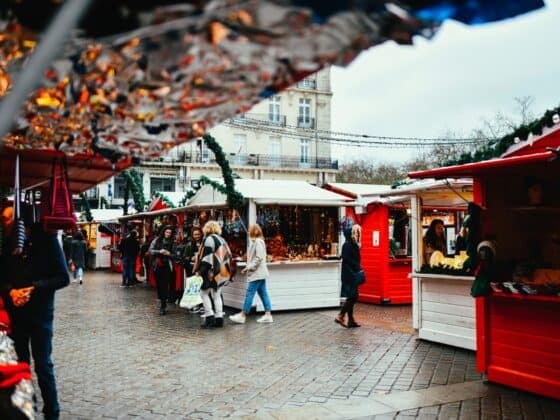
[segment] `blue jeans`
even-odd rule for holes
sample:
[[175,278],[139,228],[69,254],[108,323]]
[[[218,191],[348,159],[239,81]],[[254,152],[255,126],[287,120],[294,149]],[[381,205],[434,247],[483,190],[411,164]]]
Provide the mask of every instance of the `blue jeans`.
[[243,311],[246,315],[250,312],[253,300],[257,292],[263,304],[265,311],[267,312],[271,311],[271,304],[269,296],[267,292],[265,279],[248,282],[246,294],[244,303],[243,307]]
[[44,403],[43,413],[46,419],[58,419],[60,410],[57,393],[53,362],[51,358],[52,348],[53,326],[53,312],[47,311],[51,313],[42,313],[38,316],[31,318],[14,320],[12,337],[14,340],[17,354],[20,361],[30,363],[30,355],[29,346],[31,343],[31,353],[33,357],[34,364],[39,386]]
[[81,267],[76,267],[75,272],[74,270],[73,276],[75,280],[84,278],[83,277],[83,268]]
[[127,257],[123,257],[122,261],[123,261],[122,281],[122,285],[132,285],[134,281],[135,277],[135,268],[136,262],[134,259]]

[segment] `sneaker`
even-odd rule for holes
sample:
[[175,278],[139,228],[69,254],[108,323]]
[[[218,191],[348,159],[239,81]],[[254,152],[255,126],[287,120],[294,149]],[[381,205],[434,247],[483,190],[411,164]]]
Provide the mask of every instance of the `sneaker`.
[[234,315],[229,316],[230,321],[240,324],[244,324],[246,320],[246,317],[242,315],[242,313],[241,312]]
[[127,285],[123,284],[122,284],[118,287],[123,288],[127,287]]
[[264,315],[258,319],[257,318],[257,323],[273,323],[273,319],[272,315],[266,315],[266,314]]

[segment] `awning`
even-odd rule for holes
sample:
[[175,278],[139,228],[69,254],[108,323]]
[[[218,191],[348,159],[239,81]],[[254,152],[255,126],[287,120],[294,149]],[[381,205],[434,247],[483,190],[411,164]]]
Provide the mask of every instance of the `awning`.
[[558,154],[548,151],[528,155],[494,159],[461,165],[438,168],[424,171],[414,172],[409,174],[409,178],[435,178],[439,179],[444,178],[456,178],[482,176],[492,173],[513,173],[522,174],[524,169],[530,165],[541,165],[544,167],[554,166],[560,169],[560,160],[554,159]]
[[[52,174],[52,167],[54,159],[66,156],[63,153],[49,150],[25,150],[17,151],[6,148],[0,152],[0,185],[10,187],[14,185],[15,175],[15,155],[20,154],[20,177],[22,189],[49,187]],[[85,155],[76,155],[67,159],[68,178],[70,183],[70,190],[74,193],[81,193],[110,178],[115,174],[128,168],[132,163],[130,157],[115,164],[102,158]]]

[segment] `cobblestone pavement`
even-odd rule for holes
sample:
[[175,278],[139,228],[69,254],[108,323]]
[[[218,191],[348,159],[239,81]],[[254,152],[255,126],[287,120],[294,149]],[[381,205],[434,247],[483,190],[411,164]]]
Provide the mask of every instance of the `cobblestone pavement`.
[[[227,321],[224,329],[199,330],[200,317],[172,305],[168,316],[158,316],[154,291],[145,287],[119,288],[119,275],[100,272],[87,272],[84,285],[73,284],[57,293],[54,350],[54,358],[63,415],[65,419],[128,418],[210,418],[254,416],[265,418],[276,410],[298,409],[317,405],[366,402],[373,397],[482,380],[481,374],[476,373],[474,352],[417,340],[415,335],[399,331],[398,316],[390,322],[373,315],[362,314],[362,305],[357,309],[364,326],[357,329],[343,329],[332,321],[337,310],[303,311],[274,313],[274,324],[257,324],[253,315],[245,325],[233,325]],[[508,396],[529,413],[533,408],[544,416],[549,404],[560,412],[560,404],[506,390],[488,401],[483,398],[448,404],[446,400],[438,400],[444,405],[399,412],[399,405],[388,418],[448,418],[446,413],[490,413],[499,416],[508,414]],[[377,326],[381,321],[397,326],[393,328]]]

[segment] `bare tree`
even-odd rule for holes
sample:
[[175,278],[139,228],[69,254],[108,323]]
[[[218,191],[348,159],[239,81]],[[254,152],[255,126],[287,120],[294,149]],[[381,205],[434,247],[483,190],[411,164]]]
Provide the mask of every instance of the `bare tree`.
[[342,165],[337,175],[337,182],[351,183],[374,184],[389,185],[396,181],[406,177],[406,171],[400,164],[382,163],[373,163],[370,161],[360,160],[362,161],[355,161]]

